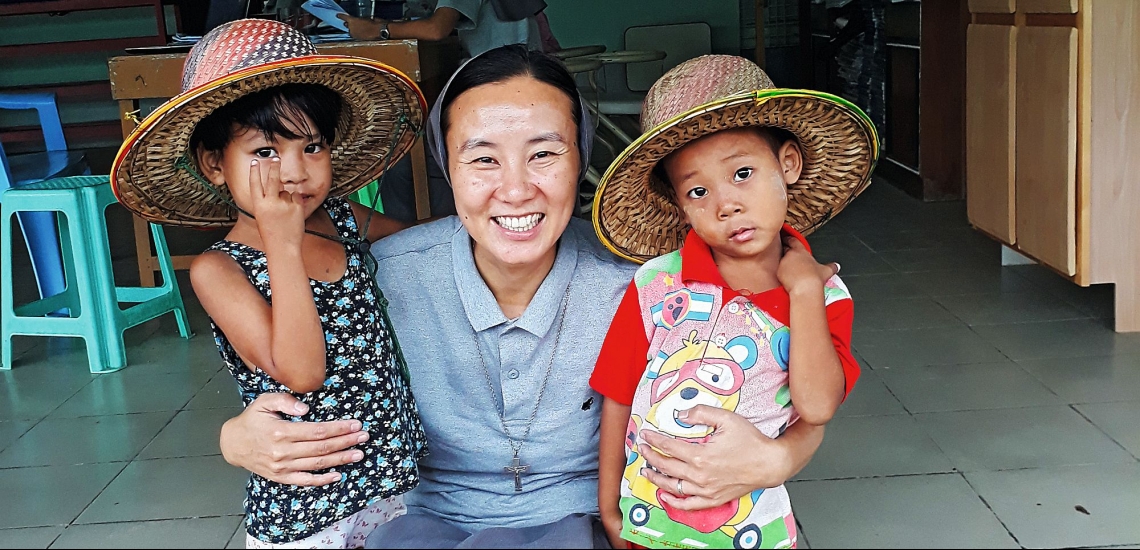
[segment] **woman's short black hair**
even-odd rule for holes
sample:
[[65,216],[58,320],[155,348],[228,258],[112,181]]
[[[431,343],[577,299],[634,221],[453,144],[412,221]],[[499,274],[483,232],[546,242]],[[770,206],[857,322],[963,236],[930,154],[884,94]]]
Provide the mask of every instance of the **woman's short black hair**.
[[582,114],[576,82],[559,59],[541,52],[528,50],[524,44],[500,47],[477,56],[468,63],[456,74],[441,101],[440,129],[445,137],[449,127],[449,108],[458,96],[469,90],[482,85],[502,82],[518,76],[528,76],[558,89],[564,93],[572,104],[572,115],[576,126],[580,124]]
[[[315,84],[294,83],[277,86],[247,95],[219,108],[199,122],[192,135],[189,144],[191,152],[197,151],[199,146],[206,151],[217,152],[222,151],[238,132],[254,129],[261,131],[269,140],[278,137],[286,139],[319,139],[329,145],[334,141],[343,105],[341,96],[327,87]],[[304,121],[306,116],[316,128],[309,128]],[[288,123],[304,133],[294,132]]]

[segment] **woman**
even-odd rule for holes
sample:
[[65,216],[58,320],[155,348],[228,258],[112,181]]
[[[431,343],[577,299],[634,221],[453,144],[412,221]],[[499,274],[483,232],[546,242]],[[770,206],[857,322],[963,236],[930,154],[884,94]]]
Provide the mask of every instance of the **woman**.
[[[461,68],[446,87],[433,113],[429,144],[452,184],[458,216],[408,230],[374,245],[381,286],[388,295],[429,443],[430,455],[420,462],[422,485],[406,497],[409,514],[381,527],[368,539],[371,547],[498,547],[608,546],[596,520],[597,450],[600,404],[588,383],[605,331],[635,268],[602,249],[588,223],[572,218],[579,181],[589,155],[590,125],[570,74],[553,58],[510,45],[479,56]],[[650,479],[668,491],[683,479],[687,509],[707,508],[786,481],[808,462],[822,438],[822,429],[796,423],[778,440],[769,440],[744,419],[724,410],[698,409],[690,417],[717,430],[709,444],[691,445],[649,436],[647,441],[670,456],[648,453],[647,462],[661,472]],[[366,438],[357,422],[305,424],[282,421],[277,413],[296,414],[296,401],[285,394],[261,397],[222,428],[222,452],[230,463],[284,483],[320,485],[339,481],[338,473],[315,475],[307,472],[346,464],[361,457],[351,446]]]

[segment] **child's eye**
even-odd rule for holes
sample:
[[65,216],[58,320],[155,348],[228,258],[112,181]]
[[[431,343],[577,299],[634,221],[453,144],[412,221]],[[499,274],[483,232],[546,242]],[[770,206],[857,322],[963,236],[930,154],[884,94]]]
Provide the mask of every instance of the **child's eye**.
[[695,187],[688,192],[687,195],[690,199],[698,199],[704,197],[708,194],[708,189],[701,187]]
[[305,151],[306,154],[316,154],[322,152],[324,149],[324,145],[319,143],[313,143],[306,146]]
[[271,148],[263,148],[255,151],[255,155],[261,158],[272,158],[276,156],[276,151]]
[[736,171],[734,178],[734,182],[740,182],[745,180],[749,178],[753,173],[753,168],[749,167],[745,167]]

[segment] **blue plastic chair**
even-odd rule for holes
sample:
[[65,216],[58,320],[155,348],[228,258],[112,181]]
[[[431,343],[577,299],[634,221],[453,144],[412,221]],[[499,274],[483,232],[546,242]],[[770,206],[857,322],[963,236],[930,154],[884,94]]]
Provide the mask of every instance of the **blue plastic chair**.
[[[84,153],[68,151],[54,94],[50,93],[0,93],[0,109],[19,110],[36,109],[47,149],[44,153],[21,154],[8,157],[0,144],[0,195],[9,188],[17,187],[58,177],[91,174]],[[23,212],[18,217],[25,242],[29,250],[41,299],[59,294],[65,290],[65,281],[56,216],[50,212]]]

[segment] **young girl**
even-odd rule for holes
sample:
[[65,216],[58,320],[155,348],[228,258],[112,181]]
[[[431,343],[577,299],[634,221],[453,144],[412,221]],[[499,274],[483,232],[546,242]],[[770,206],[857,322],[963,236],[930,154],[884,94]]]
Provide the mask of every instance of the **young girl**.
[[[158,110],[136,131],[145,137],[129,140],[116,163],[121,198],[135,211],[161,212],[161,198],[149,193],[146,169],[136,169],[131,156],[145,150],[147,165],[162,165],[161,154],[145,147],[146,134],[192,131],[172,182],[163,191],[183,185],[182,207],[170,209],[185,218],[200,211],[189,203],[192,196],[222,197],[240,213],[226,238],[193,261],[191,282],[213,325],[217,346],[247,405],[261,393],[293,392],[309,407],[296,421],[359,420],[368,434],[359,444],[363,459],[340,470],[341,482],[321,487],[282,485],[254,475],[248,483],[246,505],[247,547],[336,548],[361,547],[372,528],[405,511],[400,496],[418,485],[417,460],[426,454],[425,438],[417,416],[397,342],[387,319],[386,304],[370,273],[367,243],[403,228],[401,224],[336,197],[368,182],[404,151],[400,122],[409,116],[422,117],[422,101],[400,103],[405,118],[360,121],[355,118],[386,112],[365,103],[388,92],[416,90],[391,70],[364,60],[299,57],[313,52],[309,41],[293,29],[271,22],[248,19],[217,28],[189,54],[183,79],[189,100]],[[239,59],[226,73],[195,87],[195,71]],[[346,155],[389,144],[368,168]],[[280,56],[246,68],[240,62],[259,55]],[[354,84],[371,84],[367,95],[354,91]],[[195,102],[206,104],[195,119]]]

